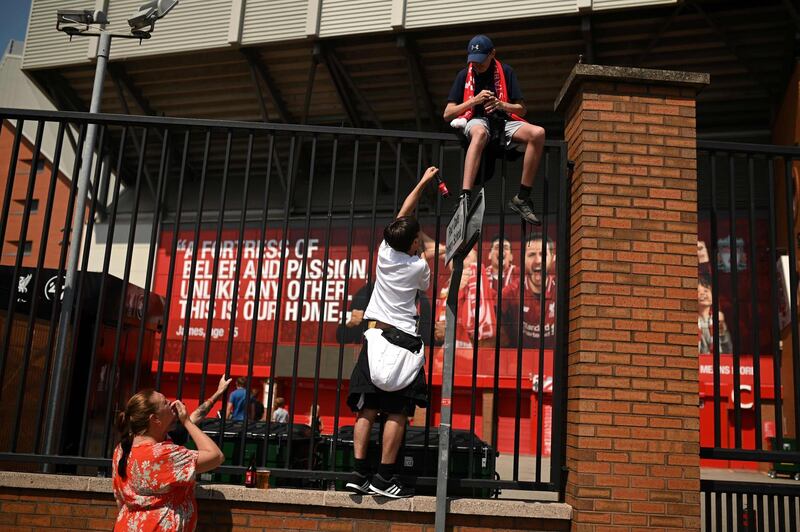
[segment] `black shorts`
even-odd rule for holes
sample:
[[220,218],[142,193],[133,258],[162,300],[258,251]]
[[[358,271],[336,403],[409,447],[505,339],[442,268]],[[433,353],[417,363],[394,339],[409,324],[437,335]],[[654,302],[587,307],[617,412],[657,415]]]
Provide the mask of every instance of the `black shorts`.
[[387,414],[401,414],[410,417],[414,416],[416,405],[413,399],[395,393],[385,392],[380,392],[376,393],[363,393],[363,402],[358,409],[360,401],[351,407],[353,411],[358,412],[364,409],[375,410]]
[[365,408],[389,414],[404,414],[412,418],[417,407],[428,408],[428,393],[424,369],[421,368],[415,380],[408,386],[401,390],[390,392],[379,389],[372,383],[370,375],[367,344],[365,340],[351,376],[347,401],[348,405],[353,412],[358,412]]

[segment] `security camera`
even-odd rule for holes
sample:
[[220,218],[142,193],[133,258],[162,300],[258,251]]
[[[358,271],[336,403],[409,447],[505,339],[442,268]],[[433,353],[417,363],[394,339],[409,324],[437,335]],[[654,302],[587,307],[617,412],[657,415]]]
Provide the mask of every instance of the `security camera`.
[[71,36],[88,30],[90,25],[97,24],[108,24],[108,19],[103,11],[61,9],[57,11],[57,30],[65,32]]
[[148,34],[153,31],[155,22],[165,16],[178,4],[178,0],[152,0],[143,4],[128,21],[132,34],[137,35]]

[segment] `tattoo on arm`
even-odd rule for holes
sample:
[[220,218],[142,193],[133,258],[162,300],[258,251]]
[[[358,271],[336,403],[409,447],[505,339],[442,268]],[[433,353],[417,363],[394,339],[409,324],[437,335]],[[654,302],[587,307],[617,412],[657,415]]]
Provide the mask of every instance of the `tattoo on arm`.
[[211,405],[210,401],[206,400],[196,409],[196,413],[200,415],[201,417],[205,417],[208,413],[212,405]]

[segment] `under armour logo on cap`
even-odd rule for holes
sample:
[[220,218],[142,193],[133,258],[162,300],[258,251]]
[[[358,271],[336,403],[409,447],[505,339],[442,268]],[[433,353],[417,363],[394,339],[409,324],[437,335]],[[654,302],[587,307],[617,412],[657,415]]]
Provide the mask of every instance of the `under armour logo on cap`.
[[468,52],[468,62],[483,62],[489,54],[494,48],[492,41],[486,35],[477,35],[470,40],[467,50]]

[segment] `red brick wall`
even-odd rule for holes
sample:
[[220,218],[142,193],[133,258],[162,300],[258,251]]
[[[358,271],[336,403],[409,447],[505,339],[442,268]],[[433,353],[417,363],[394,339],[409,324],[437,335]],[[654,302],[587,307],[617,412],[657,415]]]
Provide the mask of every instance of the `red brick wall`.
[[574,530],[633,529],[637,527],[656,527],[663,530],[699,530],[699,431],[696,302],[697,265],[696,260],[697,219],[696,210],[695,89],[587,81],[569,103],[566,133],[570,158],[576,162],[572,191],[572,213],[567,461],[569,471],[566,502],[574,507]]
[[[30,172],[30,163],[33,153],[33,144],[23,138],[19,150],[15,172],[7,227],[2,238],[2,253],[0,257],[0,265],[13,265],[16,259],[17,243],[11,243],[20,240],[20,230],[22,225],[24,202],[26,198]],[[30,214],[27,235],[24,239],[32,242],[31,253],[23,258],[22,266],[35,267],[40,253],[40,246],[52,166],[50,161],[45,160],[44,169],[37,173],[32,199],[38,199],[38,210]],[[61,250],[61,243],[68,201],[70,182],[60,173],[57,179],[44,263],[46,268],[57,268]],[[11,159],[15,130],[5,120],[0,127],[0,207],[2,205],[8,180],[9,163]],[[69,145],[68,139],[65,135],[64,144]]]
[[[434,531],[434,517],[432,513],[348,509],[317,506],[297,506],[212,500],[198,500],[200,517],[198,531],[280,531],[311,530],[353,532],[421,532]],[[112,530],[118,510],[111,494],[64,493],[59,491],[25,490],[0,488],[0,530],[6,532],[43,530]],[[467,515],[448,516],[448,529],[457,532],[488,532],[494,530],[569,530],[569,522],[517,518]]]

